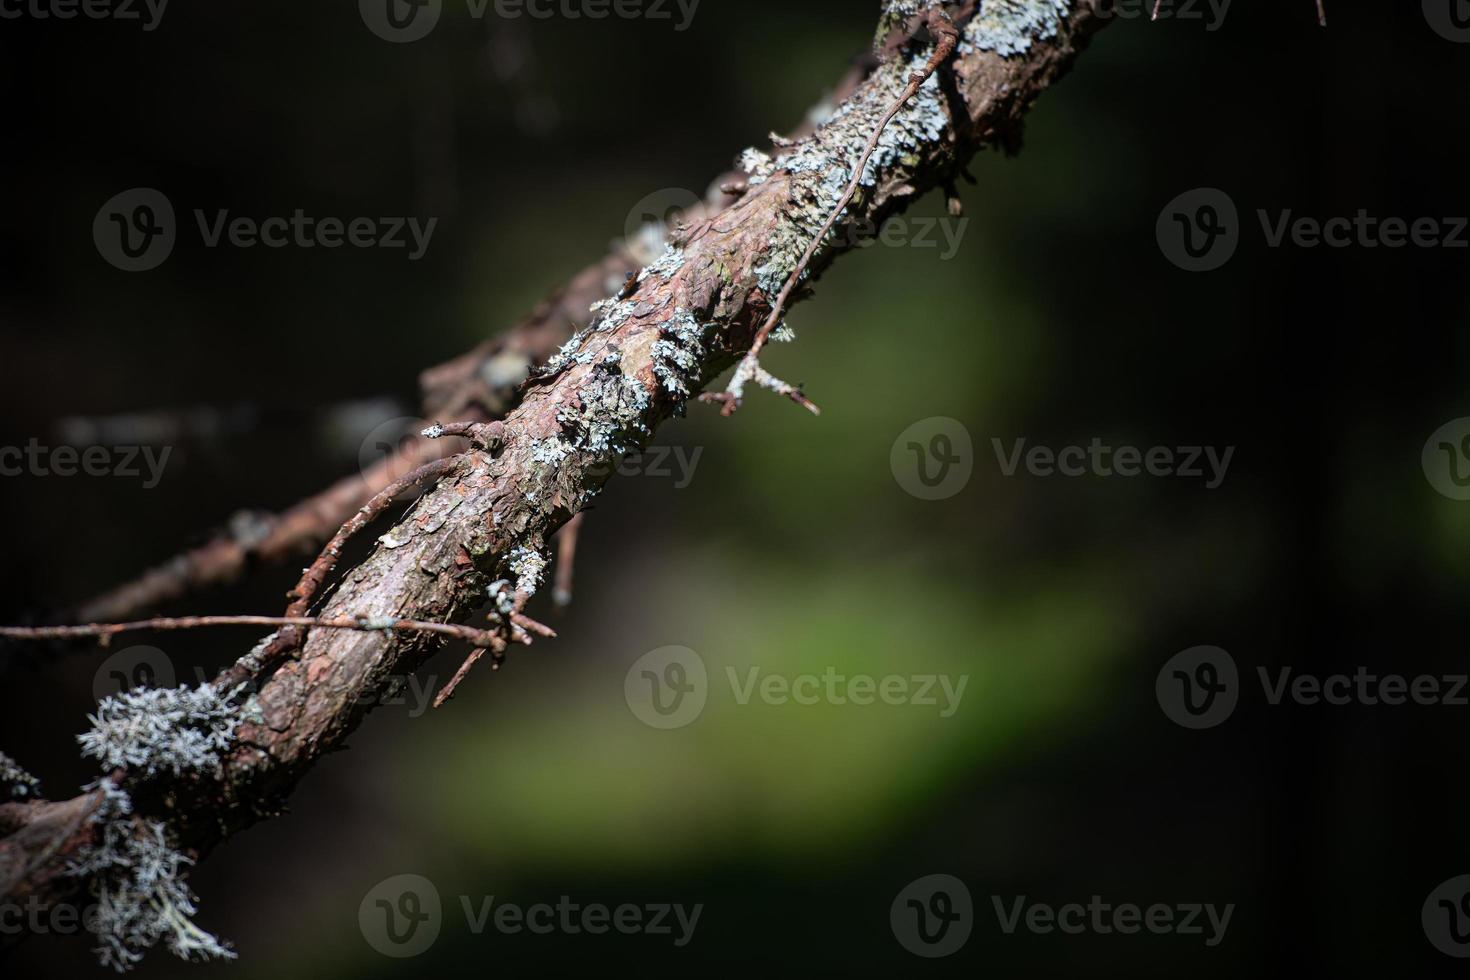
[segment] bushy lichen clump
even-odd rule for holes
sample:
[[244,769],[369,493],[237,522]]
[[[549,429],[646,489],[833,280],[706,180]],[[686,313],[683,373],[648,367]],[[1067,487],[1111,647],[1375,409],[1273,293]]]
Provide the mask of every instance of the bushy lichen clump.
[[[135,814],[131,795],[109,775],[88,788],[101,791],[102,801],[89,820],[98,827],[95,842],[78,853],[68,872],[85,877],[97,904],[91,927],[98,939],[97,953],[102,963],[124,972],[160,942],[184,959],[233,958],[228,946],[193,923],[197,900],[184,879],[192,860],[175,847],[165,824]],[[243,720],[261,720],[254,694],[242,699],[244,684],[225,693],[207,682],[196,688],[144,689],[124,692],[101,700],[89,731],[78,736],[84,755],[97,759],[107,770],[122,769],[141,780],[164,775],[217,774]]]
[[141,960],[146,951],[163,941],[174,954],[185,959],[235,958],[230,947],[193,923],[197,900],[185,881],[185,869],[194,862],[171,845],[164,824],[135,816],[131,797],[108,778],[88,788],[102,790],[102,803],[89,819],[99,827],[96,844],[79,854],[68,870],[72,874],[88,878],[92,895],[98,901],[89,924],[98,941],[95,951],[101,963],[123,973]]
[[224,694],[207,682],[196,688],[144,689],[128,691],[102,699],[90,720],[93,727],[78,737],[84,755],[98,760],[107,769],[125,767],[148,778],[164,771],[178,776],[188,772],[215,772],[221,755],[232,743],[242,712],[256,711],[253,695],[243,705],[235,701],[243,686]]
[[181,959],[234,959],[235,951],[193,923],[197,899],[183,877],[192,860],[171,846],[165,825],[132,814],[132,797],[107,778],[89,787],[103,791],[103,801],[90,820],[99,827],[96,844],[73,860],[69,873],[88,878],[97,906],[89,925],[97,937],[97,959],[120,973],[130,969],[161,941]]

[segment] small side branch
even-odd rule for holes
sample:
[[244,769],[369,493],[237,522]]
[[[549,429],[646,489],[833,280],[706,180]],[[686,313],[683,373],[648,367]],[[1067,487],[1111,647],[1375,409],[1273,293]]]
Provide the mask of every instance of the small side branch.
[[465,641],[477,647],[492,648],[498,640],[492,632],[455,624],[429,622],[389,617],[317,617],[295,616],[275,617],[252,615],[215,615],[188,617],[160,617],[123,623],[36,627],[0,627],[0,639],[27,640],[60,640],[96,638],[105,645],[114,636],[122,633],[144,631],[173,631],[230,626],[285,627],[364,631],[396,631],[432,634]]
[[579,535],[585,516],[585,512],[579,512],[570,519],[557,534],[558,551],[553,591],[553,603],[559,607],[566,607],[572,603],[575,572],[575,559]]
[[778,295],[767,317],[757,332],[750,348],[737,368],[725,392],[702,394],[701,400],[722,405],[722,416],[728,417],[740,408],[745,384],[751,381],[785,396],[817,415],[821,412],[799,389],[771,375],[759,364],[759,355],[773,331],[782,320],[793,292],[804,276],[823,242],[856,195],[864,174],[886,128],[944,62],[954,54],[959,42],[959,30],[946,12],[937,5],[926,9],[922,15],[924,23],[936,41],[935,51],[923,68],[911,74],[909,82],[880,119],[859,158],[846,189],[809,245]]

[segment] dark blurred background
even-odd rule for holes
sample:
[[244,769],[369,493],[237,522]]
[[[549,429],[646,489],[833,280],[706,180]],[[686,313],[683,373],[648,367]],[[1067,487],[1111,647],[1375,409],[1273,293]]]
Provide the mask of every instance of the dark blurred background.
[[[1019,976],[1464,975],[1425,935],[1420,908],[1436,885],[1470,869],[1464,838],[1465,707],[1269,704],[1256,672],[1463,674],[1470,504],[1439,493],[1420,461],[1431,432],[1467,414],[1466,250],[1269,247],[1255,212],[1441,219],[1466,214],[1467,48],[1436,33],[1417,3],[1329,4],[1330,27],[1319,29],[1310,0],[1236,1],[1223,21],[1119,18],[1031,114],[1021,155],[978,157],[959,250],[881,245],[846,256],[789,319],[799,339],[767,356],[772,371],[806,384],[822,418],[759,395],[731,422],[698,410],[654,438],[698,461],[688,482],[651,473],[614,480],[583,530],[576,603],[563,615],[537,607],[563,634],[469,679],[450,708],[425,712],[413,689],[379,711],[291,797],[291,813],[232,840],[195,871],[201,924],[237,945],[234,965],[187,965],[156,949],[139,975],[329,978],[555,974],[606,967],[644,976],[775,968],[821,974],[947,973]],[[0,154],[0,446],[87,444],[100,420],[138,413],[190,419],[160,479],[23,474],[0,479],[4,621],[24,622],[101,591],[203,539],[239,508],[280,509],[354,469],[375,425],[416,411],[415,375],[505,328],[622,234],[634,202],[665,187],[702,191],[740,149],[797,124],[871,39],[876,1],[702,0],[687,31],[670,21],[471,18],[453,1],[430,37],[398,45],[373,36],[352,2],[169,4],[155,30],[113,20],[0,20],[5,153]],[[75,751],[105,652],[11,645],[0,650],[0,743],[62,798],[96,774]],[[432,243],[418,262],[393,249],[204,248],[192,209],[241,215],[437,216]],[[1235,447],[1226,479],[1005,476],[991,441],[1060,447],[1099,438],[1112,445]],[[1196,936],[1003,933],[991,903],[1234,903],[1223,943]],[[473,933],[459,903],[702,903],[695,937]],[[953,715],[920,705],[738,704],[724,670],[969,677]],[[119,272],[97,253],[91,223],[105,200],[134,186],[161,189],[180,215],[176,249],[152,272]],[[624,675],[641,655],[672,644],[696,650],[711,672],[709,705],[693,724],[665,732],[643,724],[624,700]],[[1229,650],[1242,675],[1239,707],[1219,727],[1189,731],[1161,711],[1154,680],[1171,655],[1205,643]],[[964,880],[976,906],[970,942],[943,960],[913,957],[890,929],[889,906],[910,881],[941,872]],[[1224,190],[1240,210],[1240,249],[1216,272],[1182,272],[1155,241],[1161,208],[1199,186]],[[378,883],[404,873],[432,880],[445,906],[438,942],[416,959],[381,956],[359,928],[358,906]],[[899,433],[934,416],[958,419],[973,440],[973,476],[958,494],[931,502],[907,493],[889,465]],[[250,647],[256,631],[127,637],[162,650],[181,683],[206,676]],[[298,569],[275,567],[165,611],[276,613]],[[40,936],[0,966],[6,977],[95,975],[85,937]],[[418,677],[431,690],[459,664],[451,649]]]

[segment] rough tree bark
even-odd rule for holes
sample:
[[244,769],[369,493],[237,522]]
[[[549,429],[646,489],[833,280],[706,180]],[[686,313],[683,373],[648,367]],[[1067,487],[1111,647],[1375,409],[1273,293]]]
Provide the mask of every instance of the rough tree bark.
[[[931,51],[927,42],[885,32],[884,57],[816,131],[770,155],[748,150],[742,158],[743,197],[680,228],[669,250],[596,308],[596,317],[524,389],[507,415],[497,450],[468,451],[344,579],[319,613],[323,616],[463,622],[492,595],[529,594],[541,584],[551,535],[597,494],[621,453],[636,448],[746,352],[775,299],[843,192],[877,123]],[[411,671],[436,648],[436,639],[392,630],[313,630],[291,660],[263,667],[257,654],[244,658],[226,674],[254,679],[259,713],[241,721],[216,773],[152,773],[118,766],[110,776],[131,791],[137,810],[164,823],[180,849],[195,857],[279,808],[279,803],[322,754],[341,745],[390,676]],[[948,5],[963,36],[959,51],[887,125],[855,198],[838,224],[880,223],[934,187],[951,187],[970,157],[983,146],[1014,146],[1024,112],[1069,65],[1091,32],[1102,25],[1101,0],[983,0]],[[66,863],[96,845],[100,825],[90,819],[106,802],[100,788],[63,802],[36,801],[0,804],[0,892],[17,901],[32,895],[47,903],[65,899],[86,883]],[[838,234],[822,242],[794,299],[846,248],[851,236]],[[921,13],[933,0],[886,0],[887,24]],[[487,347],[448,369],[460,385],[475,377]]]

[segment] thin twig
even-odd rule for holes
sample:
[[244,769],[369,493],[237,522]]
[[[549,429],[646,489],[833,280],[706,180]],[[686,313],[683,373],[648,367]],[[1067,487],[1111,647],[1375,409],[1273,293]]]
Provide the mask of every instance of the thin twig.
[[367,631],[391,630],[435,634],[462,640],[481,648],[491,648],[501,639],[491,631],[459,625],[386,617],[336,617],[328,618],[293,616],[277,617],[249,615],[216,615],[188,617],[161,617],[124,623],[94,624],[39,627],[0,627],[0,638],[28,640],[98,638],[105,644],[111,637],[120,633],[142,631],[172,631],[225,626],[253,626],[315,628]]
[[[377,493],[343,524],[317,558],[304,572],[298,583],[288,595],[292,600],[285,613],[285,619],[306,620],[313,596],[340,559],[341,549],[350,538],[387,509],[400,494],[442,476],[457,464],[458,457],[450,457],[425,464]],[[269,673],[290,653],[300,647],[306,635],[303,627],[310,627],[309,622],[287,623],[266,645],[252,664],[257,679]]]
[[568,520],[557,535],[558,550],[553,591],[553,601],[556,606],[563,607],[570,605],[573,596],[574,566],[579,534],[586,512],[579,512]]
[[489,449],[499,444],[504,439],[505,427],[503,422],[497,420],[486,423],[474,421],[461,421],[444,424],[436,423],[423,431],[420,435],[432,440],[455,436],[467,438],[475,445],[482,448]]
[[342,549],[348,540],[383,513],[400,494],[412,489],[416,489],[447,474],[458,462],[458,457],[450,457],[428,463],[385,488],[375,495],[344,523],[312,564],[303,574],[296,587],[287,595],[293,599],[285,614],[289,617],[301,617],[309,608],[312,598],[340,559]]
[[[937,6],[925,10],[925,23],[936,40],[936,49],[924,68],[912,73],[904,89],[878,122],[861,155],[847,188],[808,247],[777,297],[767,318],[758,331],[737,372],[753,379],[759,370],[758,357],[771,333],[780,322],[791,296],[824,240],[856,195],[867,167],[887,126],[955,50],[959,41],[959,31],[947,13]],[[701,396],[702,400],[723,403],[722,415],[729,416],[739,407],[740,397],[735,390]],[[781,392],[817,415],[820,411],[795,386],[783,385]]]
[[[498,670],[505,659],[505,655],[511,641],[529,646],[533,643],[532,634],[554,639],[557,635],[554,630],[523,614],[523,609],[531,597],[524,592],[516,591],[511,611],[503,620],[510,639],[508,640],[498,632],[488,631],[495,640],[491,643],[477,646],[468,656],[456,672],[436,696],[433,703],[434,708],[441,707],[452,698],[459,685],[483,656],[487,648],[492,652],[491,670]],[[500,614],[492,612],[492,620]]]

